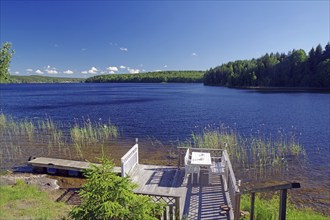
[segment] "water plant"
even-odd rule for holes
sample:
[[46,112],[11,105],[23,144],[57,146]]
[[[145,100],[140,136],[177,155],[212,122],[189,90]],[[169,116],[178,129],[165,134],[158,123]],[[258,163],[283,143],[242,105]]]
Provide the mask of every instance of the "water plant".
[[117,138],[119,134],[117,127],[111,124],[109,120],[106,124],[100,120],[94,123],[89,119],[84,119],[79,123],[76,121],[73,126],[69,123],[65,125],[59,123],[55,123],[50,117],[40,120],[22,119],[24,120],[16,120],[9,116],[2,113],[0,116],[0,137],[1,141],[0,146],[0,155],[1,169],[6,166],[10,167],[10,162],[26,160],[32,154],[40,156],[53,156],[71,159],[84,159],[83,152],[91,148],[109,145],[111,140],[113,140]]
[[292,136],[289,138],[284,138],[283,133],[278,139],[271,136],[268,137],[260,132],[257,132],[257,135],[244,136],[240,135],[237,131],[228,127],[222,125],[218,128],[208,127],[204,129],[199,133],[193,133],[192,138],[180,143],[180,146],[200,148],[211,148],[226,149],[231,158],[231,160],[235,170],[241,170],[251,172],[255,177],[262,178],[277,173],[281,173],[287,169],[289,162],[295,159],[300,160],[306,156],[304,148]]

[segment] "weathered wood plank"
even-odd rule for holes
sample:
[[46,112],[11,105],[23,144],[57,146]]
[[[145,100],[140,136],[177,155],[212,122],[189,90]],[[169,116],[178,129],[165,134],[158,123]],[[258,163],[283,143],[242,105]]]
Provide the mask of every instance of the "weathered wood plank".
[[[28,161],[28,165],[30,165],[34,167],[51,168],[63,170],[75,171],[82,172],[91,166],[91,164],[98,165],[100,165],[99,164],[82,161],[67,160],[63,159],[51,158],[43,157],[39,157]],[[114,172],[117,173],[121,173],[121,171],[120,167],[114,167]]]

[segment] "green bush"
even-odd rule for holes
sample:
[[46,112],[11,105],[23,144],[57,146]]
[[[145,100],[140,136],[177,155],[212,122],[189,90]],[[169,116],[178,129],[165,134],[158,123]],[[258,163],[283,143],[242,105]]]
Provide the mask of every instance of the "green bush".
[[93,165],[90,169],[86,170],[85,175],[88,181],[82,188],[79,194],[82,200],[80,205],[73,208],[69,215],[74,219],[114,219],[118,220],[123,219],[148,220],[157,219],[156,216],[160,215],[162,211],[162,204],[152,202],[150,198],[145,196],[135,194],[133,190],[136,186],[129,177],[122,178],[122,177],[116,175],[113,171],[113,166],[112,162],[105,158],[102,158],[100,166]]

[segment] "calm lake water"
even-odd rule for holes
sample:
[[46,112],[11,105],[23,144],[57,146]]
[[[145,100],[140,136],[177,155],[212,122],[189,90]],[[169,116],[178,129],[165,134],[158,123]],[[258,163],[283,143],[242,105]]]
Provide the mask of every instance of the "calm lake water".
[[20,85],[1,85],[0,96],[0,111],[19,119],[28,118],[40,118],[51,117],[55,122],[65,124],[74,123],[75,119],[89,118],[94,121],[109,119],[120,128],[122,139],[133,139],[137,137],[143,140],[154,138],[165,144],[175,145],[177,140],[184,140],[190,137],[193,131],[199,131],[208,126],[218,126],[222,123],[236,130],[243,135],[255,135],[259,132],[267,135],[278,136],[279,129],[289,136],[292,131],[297,135],[299,141],[306,149],[312,168],[317,174],[318,178],[324,178],[329,179],[329,157],[330,95],[315,93],[282,93],[260,92],[219,87],[211,87],[200,84],[22,84]]

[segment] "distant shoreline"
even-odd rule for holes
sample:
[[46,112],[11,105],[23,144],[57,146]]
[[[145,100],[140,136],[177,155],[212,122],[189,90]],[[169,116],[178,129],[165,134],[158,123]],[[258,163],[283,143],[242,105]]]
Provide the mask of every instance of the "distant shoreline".
[[330,93],[330,88],[309,87],[246,87],[248,86],[244,87],[244,86],[242,87],[227,87],[230,88],[241,89],[258,91],[265,92],[315,92]]

